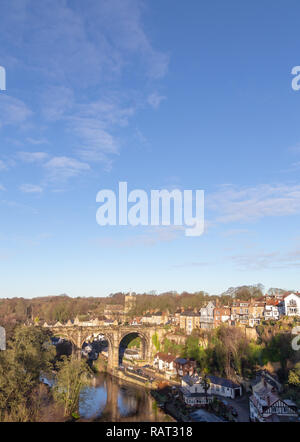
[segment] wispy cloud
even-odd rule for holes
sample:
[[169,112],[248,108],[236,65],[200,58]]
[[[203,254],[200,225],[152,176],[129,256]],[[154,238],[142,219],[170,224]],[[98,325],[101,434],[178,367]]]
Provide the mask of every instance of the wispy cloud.
[[64,181],[69,178],[77,176],[86,171],[90,169],[90,166],[86,163],[81,162],[76,159],[68,157],[62,156],[60,157],[54,157],[46,163],[44,166],[47,172],[47,178],[51,181]]
[[[38,86],[32,92],[36,105],[35,116],[44,127],[55,126],[68,137],[68,145],[62,156],[75,158],[86,163],[103,162],[106,168],[111,167],[113,156],[118,155],[124,144],[118,130],[127,126],[137,110],[148,103],[156,109],[164,98],[156,92],[149,94],[149,89],[154,90],[158,81],[167,73],[169,56],[155,48],[145,31],[142,18],[145,6],[138,0],[87,0],[83,3],[78,0],[69,3],[63,0],[44,0],[44,8],[40,8],[34,0],[23,2],[12,0],[3,4],[0,19],[0,28],[5,40],[11,47],[11,58],[15,53],[20,67],[39,76]],[[33,114],[25,103],[12,97],[5,96],[0,103],[0,114],[5,116],[0,126],[11,124],[18,125],[25,124]],[[48,144],[47,140],[36,134],[33,126],[32,133],[27,134],[26,142],[33,145]],[[123,73],[127,74],[129,67],[138,81],[131,79],[133,86],[124,92]],[[21,46],[23,57],[18,57]]]
[[45,138],[38,138],[40,139],[28,137],[26,138],[26,142],[27,142],[33,145],[49,144],[49,141]]
[[95,243],[103,247],[107,247],[128,248],[141,246],[143,247],[147,246],[147,247],[156,245],[162,242],[172,242],[180,237],[181,233],[184,228],[180,226],[166,226],[162,227],[150,227],[144,232],[146,233],[136,234],[125,238],[118,239],[114,237],[109,237],[99,238],[92,241]]
[[41,186],[30,184],[24,184],[20,186],[20,191],[24,193],[41,193],[43,192],[43,188]]
[[17,158],[24,162],[31,163],[40,162],[46,160],[49,156],[49,154],[45,152],[18,152],[17,154]]
[[47,152],[17,152],[16,158],[25,163],[37,163],[40,169],[44,171],[45,174],[43,180],[43,187],[27,184],[20,186],[20,190],[27,193],[42,192],[44,187],[50,183],[63,184],[68,180],[90,170],[90,165],[71,157],[61,156],[57,156],[51,157]]
[[247,236],[251,233],[253,233],[250,230],[246,229],[231,229],[223,232],[223,236],[228,237],[230,237],[240,235],[247,235]]
[[24,204],[20,203],[16,201],[3,199],[4,200],[0,200],[0,205],[4,205],[7,208],[15,209],[20,211],[23,212],[29,212],[33,214],[38,214],[38,210],[34,208]]
[[48,86],[46,90],[43,93],[41,98],[42,108],[42,114],[48,122],[55,122],[65,117],[67,113],[71,112],[75,102],[75,95],[72,89],[69,87],[63,86]]
[[151,94],[150,94],[147,101],[150,105],[151,106],[155,109],[157,109],[162,101],[166,99],[166,97],[158,94],[159,93],[155,92]]
[[280,251],[264,252],[258,252],[250,254],[243,254],[231,256],[230,258],[239,269],[244,270],[256,270],[260,271],[264,269],[282,269],[300,267],[300,248],[285,252]]
[[0,123],[0,129],[5,126],[12,125],[17,125],[19,126],[25,123],[33,114],[27,105],[22,101],[16,98],[10,96],[6,94],[0,94],[0,116],[1,114]]
[[225,185],[217,192],[207,196],[207,207],[215,213],[215,221],[220,223],[241,222],[253,221],[264,217],[277,216],[286,216],[300,213],[300,185],[278,184],[271,185],[266,184],[249,187],[242,187],[238,188],[231,185]]
[[[49,79],[54,78],[58,81],[66,80],[77,86],[105,80],[108,73],[117,76],[122,69],[135,62],[135,69],[143,69],[150,78],[160,78],[166,74],[169,60],[169,56],[155,49],[145,32],[142,21],[143,3],[138,0],[100,0],[96,2],[92,0],[87,0],[83,3],[79,0],[73,0],[70,4],[63,0],[44,0],[44,9],[33,0],[22,2],[15,0],[3,3],[0,21],[1,30],[6,41],[13,46],[22,44],[25,60],[32,60],[34,70],[40,69]],[[31,57],[33,49],[35,57]]]

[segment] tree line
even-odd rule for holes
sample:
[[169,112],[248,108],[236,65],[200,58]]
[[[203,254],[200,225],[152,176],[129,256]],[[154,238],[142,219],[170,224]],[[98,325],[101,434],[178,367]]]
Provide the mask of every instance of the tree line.
[[[17,326],[7,344],[7,350],[0,352],[0,422],[27,422],[55,420],[64,420],[78,417],[78,411],[79,397],[83,387],[89,384],[92,373],[85,361],[67,357],[57,358],[55,348],[51,343],[49,332],[39,327],[33,327]],[[55,373],[55,382],[53,388],[49,388],[45,383],[41,382],[41,378],[52,378]]]
[[[105,308],[111,304],[117,304],[124,305],[126,292],[111,293],[108,297],[79,297],[73,298],[66,295],[39,297],[31,299],[27,299],[20,297],[0,299],[0,324],[6,328],[8,334],[10,335],[15,325],[32,321],[39,322],[44,321],[48,322],[59,321],[63,323],[78,316],[81,320],[85,320],[95,317],[103,316]],[[210,295],[204,291],[200,291],[191,293],[186,291],[179,293],[172,291],[159,294],[152,293],[142,293],[136,294],[136,305],[130,314],[141,316],[148,311],[158,311],[174,313],[179,309],[199,309],[210,301],[218,301],[219,305],[232,305],[234,299],[247,300],[262,297],[263,294],[261,285],[244,286],[232,288],[220,295]]]

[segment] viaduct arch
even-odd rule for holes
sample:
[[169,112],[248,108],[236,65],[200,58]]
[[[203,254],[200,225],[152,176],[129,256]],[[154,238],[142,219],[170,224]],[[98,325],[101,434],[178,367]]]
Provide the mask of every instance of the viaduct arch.
[[153,337],[156,333],[160,341],[165,332],[163,327],[143,326],[91,326],[69,325],[57,325],[51,326],[47,324],[43,326],[51,330],[52,334],[66,339],[72,343],[73,352],[79,355],[81,351],[84,342],[85,342],[92,336],[104,335],[108,342],[108,369],[112,372],[118,368],[119,364],[119,352],[121,341],[127,336],[133,334],[141,338],[141,350],[146,363],[151,363],[153,354],[157,351],[153,343]]

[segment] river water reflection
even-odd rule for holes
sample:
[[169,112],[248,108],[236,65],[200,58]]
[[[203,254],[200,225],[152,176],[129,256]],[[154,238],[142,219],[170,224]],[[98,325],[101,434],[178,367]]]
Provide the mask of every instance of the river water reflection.
[[92,386],[83,391],[80,398],[79,411],[81,418],[85,420],[112,422],[164,422],[170,420],[155,404],[155,402],[147,390],[133,384],[130,384],[122,380],[105,373],[101,373],[94,378]]

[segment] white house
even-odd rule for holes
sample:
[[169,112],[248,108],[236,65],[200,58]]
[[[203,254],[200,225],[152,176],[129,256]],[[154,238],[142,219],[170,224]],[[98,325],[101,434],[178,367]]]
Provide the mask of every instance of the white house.
[[265,320],[278,320],[280,316],[280,313],[278,305],[274,303],[270,302],[265,305],[263,314]]
[[261,379],[256,385],[252,386],[253,394],[249,399],[250,415],[250,420],[257,422],[295,421],[298,418],[297,407],[295,403],[288,399],[281,399],[278,395],[276,388],[274,387],[262,377]]
[[208,316],[209,317],[213,317],[213,313],[215,308],[215,304],[211,301],[210,300],[206,306],[207,307],[202,307],[200,310],[200,315],[204,317]]
[[[210,375],[208,375],[209,385],[207,392],[210,395],[219,395],[224,397],[228,397],[233,399],[238,396],[242,396],[242,387],[238,384],[235,383],[230,380]],[[201,393],[201,394],[205,393],[202,383],[202,378],[197,376],[192,377],[188,375],[182,377],[182,385],[190,394]]]
[[155,355],[154,360],[154,364],[153,362],[154,367],[158,369],[159,371],[163,371],[167,376],[168,377],[174,376],[176,374],[175,363],[174,364],[175,359],[171,354],[161,353],[163,352],[159,352]]
[[300,316],[300,294],[292,293],[284,297],[283,304],[283,314],[289,316]]
[[213,396],[209,395],[209,390],[205,395],[205,391],[201,383],[202,382],[202,378],[198,376],[192,376],[186,375],[182,377],[180,390],[182,398],[185,403],[190,406],[202,406],[207,404],[213,401]]
[[193,406],[203,406],[212,402],[213,402],[214,397],[210,395],[206,395],[205,393],[190,393],[189,390],[183,387],[180,387],[180,391],[182,398],[186,405]]
[[133,360],[137,360],[141,358],[140,355],[139,351],[134,349],[125,349],[124,354],[124,356],[128,359]]
[[224,397],[228,397],[233,399],[238,396],[242,396],[242,387],[238,384],[235,383],[228,379],[218,377],[210,375],[208,377],[210,382],[210,386],[209,390],[210,394],[215,394],[220,395]]
[[213,328],[214,320],[214,312],[215,306],[214,302],[210,301],[209,300],[208,304],[200,309],[200,328],[206,329],[210,329]]

